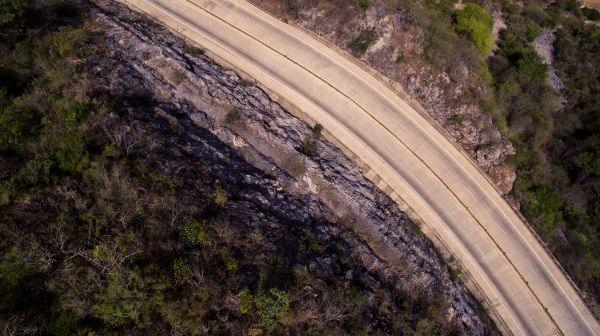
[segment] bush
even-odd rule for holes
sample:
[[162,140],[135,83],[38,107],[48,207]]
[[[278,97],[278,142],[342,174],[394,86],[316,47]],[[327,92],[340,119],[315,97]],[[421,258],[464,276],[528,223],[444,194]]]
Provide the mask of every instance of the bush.
[[183,258],[177,258],[173,261],[172,266],[173,276],[176,284],[182,284],[190,278],[192,274],[192,269],[187,259]]
[[93,48],[91,48],[90,40],[90,36],[85,30],[68,27],[60,27],[57,31],[50,34],[44,38],[44,42],[51,61],[59,61],[67,59],[78,59],[86,57],[92,54]]
[[189,54],[193,56],[196,56],[201,54],[203,52],[198,47],[191,45],[187,45],[184,47],[184,51]]
[[26,107],[15,105],[10,105],[0,110],[0,151],[5,151],[14,149],[22,145],[25,140],[31,138],[39,132],[39,125],[40,119],[38,114],[32,109]]
[[599,11],[596,9],[587,7],[583,7],[581,10],[583,15],[588,19],[592,21],[600,21],[600,11]]
[[61,120],[70,124],[75,124],[83,121],[89,112],[89,103],[86,101],[74,101],[67,106],[58,113]]
[[232,124],[236,122],[240,119],[240,115],[239,111],[235,108],[231,108],[225,116],[225,122],[229,124]]
[[317,123],[317,125],[316,123],[312,129],[312,134],[314,139],[320,139],[322,135],[323,127],[321,124]]
[[207,234],[206,227],[206,221],[194,221],[184,225],[180,230],[180,237],[185,244],[190,247],[201,246],[205,246],[210,245],[210,241]]
[[594,153],[588,152],[582,153],[578,155],[577,160],[581,168],[586,171],[600,177],[600,150]]
[[286,292],[275,289],[271,289],[270,292],[261,295],[255,299],[255,304],[258,312],[259,320],[259,324],[262,329],[268,333],[271,333],[280,323],[288,312],[289,306],[289,298]]
[[6,25],[10,23],[23,13],[24,9],[24,5],[23,0],[0,0],[0,26]]
[[226,190],[219,184],[217,184],[215,188],[214,195],[214,203],[220,207],[225,207],[228,201],[228,196]]
[[154,173],[149,173],[149,181],[155,190],[160,190],[165,189],[173,191],[180,188],[183,184],[183,181],[179,178],[175,176],[171,176]]
[[539,29],[538,25],[533,22],[529,22],[527,25],[527,39],[529,42],[533,42],[536,38],[540,36],[541,34],[540,27]]
[[356,38],[350,42],[349,47],[355,55],[360,55],[364,54],[373,43],[375,43],[378,38],[377,31],[376,33],[375,28],[367,28],[369,29],[362,30]]
[[487,11],[478,5],[468,2],[462,10],[457,11],[456,16],[456,23],[455,28],[459,33],[466,34],[474,43],[476,47],[482,55],[488,55],[493,48],[493,18]]
[[32,160],[28,162],[22,170],[20,174],[24,180],[33,185],[37,184],[39,182],[47,182],[50,177],[50,172],[54,162],[48,154],[43,154],[36,157]]
[[302,153],[310,157],[314,157],[318,155],[318,151],[316,142],[311,138],[310,137],[306,137],[302,145]]
[[70,133],[63,136],[59,141],[59,149],[56,155],[59,167],[62,170],[74,174],[80,173],[89,166],[89,156],[85,148],[86,144],[84,139],[79,133]]
[[239,294],[240,302],[239,309],[242,314],[246,314],[250,312],[253,309],[254,305],[254,297],[247,288],[244,288]]
[[357,5],[358,5],[361,9],[366,11],[369,7],[370,5],[370,1],[368,0],[356,0]]

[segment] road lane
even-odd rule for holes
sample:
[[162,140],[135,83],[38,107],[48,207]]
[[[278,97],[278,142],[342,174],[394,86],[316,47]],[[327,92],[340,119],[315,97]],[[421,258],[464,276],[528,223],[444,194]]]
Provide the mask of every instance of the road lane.
[[327,130],[362,160],[401,196],[455,255],[491,305],[502,326],[516,334],[553,334],[560,333],[578,335],[598,333],[598,325],[566,279],[526,227],[489,182],[463,153],[459,151],[424,118],[383,84],[358,66],[305,33],[275,20],[248,3],[233,0],[207,1],[127,0],[126,2],[160,19],[168,26],[205,47],[234,66],[238,67],[324,125]]

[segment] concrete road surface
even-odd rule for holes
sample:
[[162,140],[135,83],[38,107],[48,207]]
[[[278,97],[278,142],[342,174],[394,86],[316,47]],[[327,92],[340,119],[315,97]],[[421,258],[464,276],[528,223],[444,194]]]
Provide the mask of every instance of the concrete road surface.
[[587,335],[600,334],[600,326],[567,279],[523,222],[469,158],[449,141],[431,123],[384,84],[351,60],[299,29],[283,23],[242,0],[120,0],[162,21],[167,26],[202,46],[229,64],[241,70],[324,126],[325,130],[365,163],[422,219],[425,233],[441,241],[458,260],[481,294],[504,332],[520,335]]

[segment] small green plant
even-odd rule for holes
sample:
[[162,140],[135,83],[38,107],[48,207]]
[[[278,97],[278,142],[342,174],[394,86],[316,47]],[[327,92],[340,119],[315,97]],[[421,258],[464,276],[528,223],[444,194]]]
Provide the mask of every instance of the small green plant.
[[225,207],[227,203],[228,199],[228,196],[226,190],[219,184],[217,184],[215,188],[214,195],[214,203],[220,207]]
[[314,157],[318,155],[318,151],[316,142],[312,138],[308,137],[306,137],[302,145],[302,153],[310,157]]
[[238,270],[239,266],[239,261],[233,258],[231,258],[226,261],[226,267],[227,271],[232,273]]
[[320,139],[322,135],[323,127],[320,123],[316,123],[312,129],[312,134],[314,139]]
[[192,268],[187,259],[183,258],[177,258],[173,261],[172,266],[173,276],[176,284],[181,284],[188,280],[191,276],[192,272]]
[[242,314],[246,314],[250,312],[253,309],[254,305],[254,297],[247,288],[244,288],[239,294],[240,302],[239,309]]
[[112,144],[108,144],[104,146],[102,153],[102,157],[109,159],[118,158],[120,154],[119,150],[113,145]]
[[206,246],[210,245],[210,241],[207,232],[206,225],[207,227],[206,221],[193,221],[182,226],[179,233],[182,240],[187,246],[191,247],[202,246]]
[[535,39],[541,35],[541,31],[538,25],[534,22],[530,21],[527,25],[527,39],[529,42],[533,42]]
[[283,319],[287,313],[289,308],[289,298],[287,293],[273,288],[267,293],[261,295],[255,299],[255,305],[257,309],[259,318],[259,324],[261,328],[269,334],[273,332]]
[[225,123],[230,124],[236,123],[236,122],[240,120],[240,115],[239,111],[235,108],[231,108],[227,113],[225,116]]
[[313,278],[308,269],[306,266],[297,266],[294,270],[294,276],[297,284],[302,285],[309,285],[313,280]]
[[48,154],[42,154],[29,161],[26,165],[22,170],[20,174],[23,179],[29,183],[33,185],[37,184],[39,182],[45,182],[49,181],[50,176],[50,172],[54,164],[54,162]]
[[358,7],[365,11],[370,7],[370,0],[356,0]]
[[200,49],[197,47],[189,44],[184,47],[184,51],[188,54],[193,55],[191,56],[196,56],[201,54],[201,49]]

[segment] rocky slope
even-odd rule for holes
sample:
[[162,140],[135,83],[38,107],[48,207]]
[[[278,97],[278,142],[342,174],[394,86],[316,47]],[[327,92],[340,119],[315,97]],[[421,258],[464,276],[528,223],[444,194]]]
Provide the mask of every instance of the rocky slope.
[[[401,294],[441,301],[447,320],[455,324],[458,332],[475,335],[495,333],[490,320],[457,278],[450,276],[448,269],[430,243],[388,197],[362,176],[361,170],[330,143],[320,137],[315,137],[310,127],[292,116],[258,87],[219,65],[162,28],[112,2],[99,1],[93,10],[96,30],[103,35],[114,62],[97,69],[96,75],[105,88],[113,94],[128,97],[130,114],[139,116],[140,120],[121,132],[126,135],[135,128],[156,127],[154,133],[165,127],[175,132],[170,144],[174,157],[186,157],[212,164],[211,172],[233,187],[228,191],[236,201],[255,209],[261,219],[256,226],[284,237],[289,225],[314,226],[320,241],[343,244],[348,257],[357,262],[357,266],[370,274],[361,282],[373,293],[379,288],[388,288]],[[309,273],[340,276],[351,282],[359,270],[340,266],[338,255],[326,253],[308,266]],[[474,145],[473,150],[487,162],[502,161],[494,147]],[[484,137],[481,133],[488,123],[485,118],[478,124],[472,126],[472,141],[479,145]],[[302,154],[304,143],[312,138],[319,154],[313,157]],[[142,106],[135,105],[140,100],[153,102]],[[151,136],[136,141],[153,141]]]

